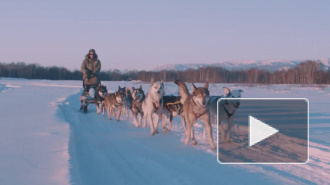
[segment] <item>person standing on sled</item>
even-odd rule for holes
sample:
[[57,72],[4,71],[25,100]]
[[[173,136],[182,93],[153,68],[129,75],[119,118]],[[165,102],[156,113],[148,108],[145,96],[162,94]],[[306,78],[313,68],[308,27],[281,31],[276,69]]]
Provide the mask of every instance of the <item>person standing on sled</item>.
[[84,93],[89,94],[90,87],[91,89],[92,87],[95,91],[95,88],[99,85],[100,81],[98,76],[100,72],[101,68],[101,64],[99,59],[98,61],[98,57],[94,49],[90,49],[88,54],[86,54],[81,66],[81,70],[83,74],[83,83]]

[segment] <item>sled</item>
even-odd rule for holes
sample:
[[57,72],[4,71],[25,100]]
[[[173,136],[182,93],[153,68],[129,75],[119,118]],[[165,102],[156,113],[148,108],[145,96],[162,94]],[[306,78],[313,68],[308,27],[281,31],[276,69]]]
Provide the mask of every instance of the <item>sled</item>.
[[80,110],[86,113],[87,112],[87,108],[89,104],[95,104],[95,100],[94,97],[90,96],[90,94],[88,93],[82,92],[82,94],[80,96],[81,105]]

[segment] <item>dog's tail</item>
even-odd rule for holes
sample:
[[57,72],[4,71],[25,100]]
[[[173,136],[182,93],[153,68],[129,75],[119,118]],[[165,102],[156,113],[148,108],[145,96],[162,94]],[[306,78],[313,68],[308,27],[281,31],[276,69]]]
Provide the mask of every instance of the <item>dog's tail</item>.
[[179,80],[175,80],[175,82],[174,83],[178,85],[179,91],[181,98],[181,100],[180,100],[183,105],[184,103],[189,95],[190,95],[186,85],[185,83]]

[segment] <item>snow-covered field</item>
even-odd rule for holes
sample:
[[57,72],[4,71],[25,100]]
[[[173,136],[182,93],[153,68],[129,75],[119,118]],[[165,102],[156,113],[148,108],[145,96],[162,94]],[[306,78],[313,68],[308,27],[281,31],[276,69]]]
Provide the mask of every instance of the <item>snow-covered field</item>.
[[[203,125],[199,123],[195,126],[198,146],[185,146],[183,142],[184,136],[182,125],[179,117],[174,118],[174,125],[171,132],[167,134],[161,133],[151,137],[149,128],[135,128],[132,124],[132,119],[122,115],[122,121],[108,120],[106,116],[97,115],[95,106],[90,106],[89,112],[85,114],[79,111],[80,102],[79,97],[82,90],[81,81],[57,81],[41,80],[7,79],[2,78],[0,82],[0,121],[0,185],[16,185],[89,184],[93,185],[110,184],[243,184],[315,184],[329,184],[330,160],[330,86],[273,85],[269,86],[259,85],[254,86],[235,84],[210,84],[209,89],[212,95],[220,95],[222,87],[226,86],[232,89],[244,89],[243,97],[250,98],[266,97],[271,98],[308,98],[310,103],[310,159],[308,164],[292,165],[225,165],[217,163],[216,151],[209,150],[208,142],[203,139],[202,134]],[[138,87],[140,82],[101,82],[111,91],[117,90],[118,86]],[[165,83],[166,94],[178,94],[178,89],[174,83]],[[149,91],[149,84],[142,83],[145,92]]]

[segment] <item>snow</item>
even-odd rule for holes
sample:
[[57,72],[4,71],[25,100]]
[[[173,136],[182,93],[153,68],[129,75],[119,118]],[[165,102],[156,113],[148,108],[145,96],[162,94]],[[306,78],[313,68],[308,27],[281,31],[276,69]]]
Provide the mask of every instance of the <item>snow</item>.
[[[308,98],[310,103],[310,159],[308,164],[294,165],[225,165],[217,163],[216,152],[209,149],[208,142],[202,138],[203,125],[199,123],[195,126],[197,146],[185,146],[183,130],[179,116],[174,118],[172,130],[169,134],[161,133],[151,137],[149,128],[135,128],[132,124],[132,117],[122,116],[122,121],[108,120],[106,116],[96,114],[95,106],[90,106],[87,115],[79,112],[80,103],[79,96],[82,90],[80,81],[29,80],[1,78],[0,83],[1,120],[0,127],[0,184],[10,185],[23,184],[45,185],[62,184],[226,184],[313,184],[329,184],[328,175],[330,171],[330,142],[329,138],[330,128],[330,119],[329,106],[330,86],[270,85],[214,84],[210,84],[210,95],[222,95],[221,89],[225,86],[234,89],[244,89],[243,97],[248,98],[264,97],[279,98]],[[110,92],[117,90],[118,86],[137,87],[141,84],[146,93],[150,88],[149,84],[140,82],[102,82]],[[174,83],[165,83],[165,91],[169,94],[178,94],[178,89]],[[187,88],[192,88],[190,83]]]

